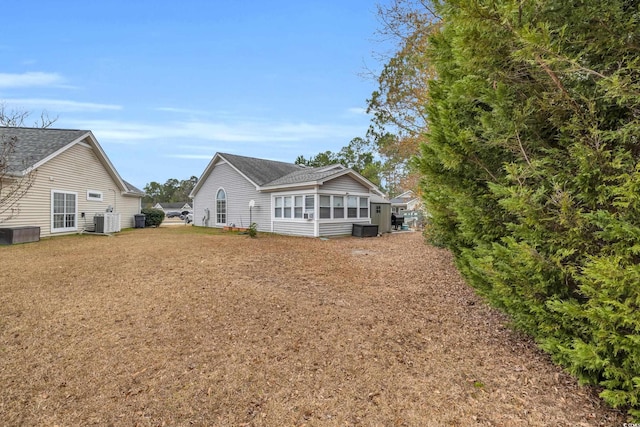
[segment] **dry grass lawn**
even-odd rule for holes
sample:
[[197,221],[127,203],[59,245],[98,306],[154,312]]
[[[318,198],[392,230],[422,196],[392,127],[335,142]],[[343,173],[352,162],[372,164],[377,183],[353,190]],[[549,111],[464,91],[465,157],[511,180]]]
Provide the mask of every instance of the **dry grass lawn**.
[[593,389],[579,386],[526,339],[510,330],[504,317],[487,307],[461,279],[448,252],[424,245],[420,233],[400,233],[377,238],[346,238],[325,240],[262,235],[257,238],[190,227],[127,230],[113,237],[69,236],[21,245],[0,247],[0,418],[2,425],[81,426],[188,426],[622,426],[625,416],[604,406]]

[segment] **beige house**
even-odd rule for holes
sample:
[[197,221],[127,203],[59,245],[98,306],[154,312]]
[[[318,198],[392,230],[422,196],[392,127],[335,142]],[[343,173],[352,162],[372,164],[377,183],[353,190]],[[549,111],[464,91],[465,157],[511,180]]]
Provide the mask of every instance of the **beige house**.
[[[2,181],[0,200],[0,228],[34,226],[40,228],[40,237],[85,232],[103,232],[118,231],[122,228],[135,227],[134,214],[140,214],[143,192],[121,178],[91,131],[81,130],[0,127],[0,177]],[[14,203],[6,203],[6,193],[16,187],[17,183],[28,184],[26,193]],[[2,167],[3,160],[7,165]]]

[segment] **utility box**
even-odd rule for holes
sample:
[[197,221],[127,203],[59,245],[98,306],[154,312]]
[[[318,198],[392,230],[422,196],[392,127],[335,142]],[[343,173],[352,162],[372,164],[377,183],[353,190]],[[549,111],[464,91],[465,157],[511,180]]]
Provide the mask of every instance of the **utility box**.
[[8,245],[12,244],[21,243],[35,242],[40,240],[40,227],[36,226],[24,226],[20,227],[16,227],[0,228],[0,244],[4,244]]
[[353,224],[352,229],[352,236],[359,237],[376,237],[378,234],[378,225],[372,224]]

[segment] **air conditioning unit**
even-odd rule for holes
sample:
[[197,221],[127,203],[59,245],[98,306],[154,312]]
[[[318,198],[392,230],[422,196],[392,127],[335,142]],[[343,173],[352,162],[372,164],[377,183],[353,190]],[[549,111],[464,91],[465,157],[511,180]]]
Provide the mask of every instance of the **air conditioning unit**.
[[112,233],[121,231],[120,222],[120,213],[106,213],[104,214],[96,214],[94,217],[94,232],[99,233]]
[[303,218],[308,220],[312,220],[314,218],[314,214],[312,212],[306,213],[306,211],[303,215]]

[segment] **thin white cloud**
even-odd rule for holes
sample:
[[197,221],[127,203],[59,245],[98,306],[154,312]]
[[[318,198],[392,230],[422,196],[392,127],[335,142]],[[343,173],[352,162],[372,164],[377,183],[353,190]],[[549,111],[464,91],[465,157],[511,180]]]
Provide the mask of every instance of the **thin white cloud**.
[[0,88],[34,87],[39,86],[49,86],[61,84],[63,82],[63,78],[58,73],[32,72],[27,72],[22,74],[0,73]]
[[208,160],[210,159],[214,156],[211,154],[204,154],[200,155],[194,154],[170,154],[165,156],[167,158],[172,158],[185,159],[192,160],[190,159],[201,160],[201,159]]
[[108,110],[121,110],[123,106],[110,104],[103,104],[73,101],[69,100],[46,99],[32,98],[28,98],[24,99],[7,99],[3,100],[6,105],[14,106],[20,109],[37,110],[51,110],[57,113],[60,112],[94,112]]
[[174,113],[181,114],[202,115],[207,114],[209,113],[204,111],[198,110],[181,108],[169,107],[158,107],[153,110],[158,111]]
[[171,140],[205,141],[267,144],[278,143],[307,142],[314,140],[330,139],[346,143],[362,132],[362,127],[326,124],[296,123],[269,123],[262,121],[220,123],[216,122],[195,121],[181,122],[171,122],[160,125],[151,125],[129,122],[95,120],[91,121],[73,121],[73,127],[92,130],[100,141],[107,141],[115,143],[131,143],[137,141],[160,139],[161,140]]
[[366,115],[367,113],[365,108],[359,107],[355,107],[347,109],[347,111],[349,114],[360,115]]

